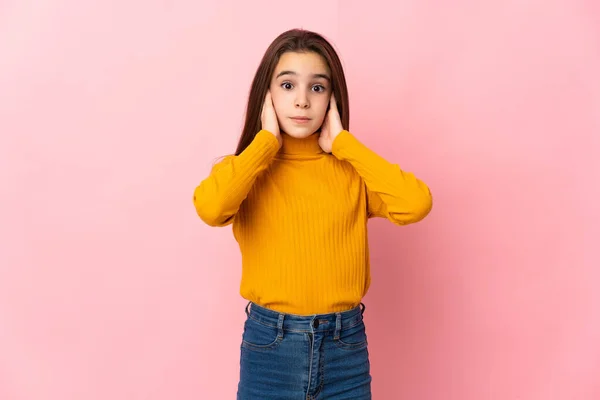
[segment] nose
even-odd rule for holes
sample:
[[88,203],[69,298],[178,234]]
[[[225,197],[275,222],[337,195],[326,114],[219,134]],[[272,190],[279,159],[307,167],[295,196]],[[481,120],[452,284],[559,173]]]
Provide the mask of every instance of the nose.
[[300,93],[297,97],[295,103],[296,108],[304,109],[309,108],[310,104],[309,103],[308,98],[304,93]]

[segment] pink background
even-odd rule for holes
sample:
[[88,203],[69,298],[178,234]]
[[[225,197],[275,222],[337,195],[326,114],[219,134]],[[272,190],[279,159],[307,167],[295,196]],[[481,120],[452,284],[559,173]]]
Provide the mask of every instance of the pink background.
[[272,1],[1,1],[0,11],[0,400],[233,399],[236,393],[244,301],[239,295],[240,255],[229,228],[209,228],[195,215],[191,194],[217,157],[235,151],[250,81],[265,48],[278,33],[296,26],[322,32],[336,45],[345,65],[351,97],[351,131],[373,149],[428,182],[434,195],[434,209],[425,221],[402,229],[380,219],[370,223],[373,284],[365,300],[375,399],[464,400],[592,400],[600,398],[600,258],[598,254],[600,114],[600,6],[593,0],[507,1],[309,1],[284,3]]

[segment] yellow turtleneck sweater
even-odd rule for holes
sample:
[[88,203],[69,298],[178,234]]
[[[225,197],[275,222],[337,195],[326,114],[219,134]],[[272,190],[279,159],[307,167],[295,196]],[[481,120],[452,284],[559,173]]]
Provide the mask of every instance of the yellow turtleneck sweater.
[[370,270],[367,231],[367,222],[369,217],[383,217],[400,226],[422,220],[431,211],[432,199],[429,188],[412,174],[387,161],[366,147],[349,132],[344,130],[334,140],[331,154],[323,152],[318,143],[319,132],[305,139],[297,139],[282,133],[283,143],[281,147],[274,135],[262,129],[247,148],[238,156],[229,156],[214,166],[210,174],[194,191],[194,204],[199,217],[210,226],[225,226],[233,223],[233,233],[240,247],[242,258],[242,274],[240,290],[242,297],[267,308],[281,312],[305,315],[343,311],[358,305],[370,286]]

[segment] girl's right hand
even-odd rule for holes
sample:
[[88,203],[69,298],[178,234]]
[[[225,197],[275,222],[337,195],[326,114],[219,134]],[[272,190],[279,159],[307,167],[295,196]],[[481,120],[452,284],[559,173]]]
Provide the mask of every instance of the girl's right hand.
[[261,113],[261,119],[262,129],[266,130],[273,134],[278,140],[281,146],[282,142],[277,117],[272,100],[271,95],[269,90],[265,97]]

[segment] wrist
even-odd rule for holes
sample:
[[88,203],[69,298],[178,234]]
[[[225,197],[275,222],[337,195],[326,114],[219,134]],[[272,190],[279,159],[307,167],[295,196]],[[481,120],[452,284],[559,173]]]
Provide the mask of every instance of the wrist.
[[333,140],[332,143],[332,153],[336,153],[341,149],[339,148],[344,147],[345,143],[347,143],[347,138],[345,138],[349,135],[351,136],[350,132],[348,130],[342,129],[336,136]]

